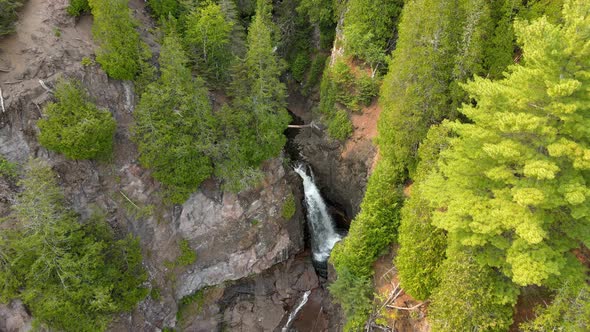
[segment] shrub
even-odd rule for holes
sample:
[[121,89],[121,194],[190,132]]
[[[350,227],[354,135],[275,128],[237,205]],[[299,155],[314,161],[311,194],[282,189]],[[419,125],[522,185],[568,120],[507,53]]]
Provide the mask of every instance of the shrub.
[[18,174],[18,165],[9,161],[2,156],[0,156],[0,176],[2,176],[8,178],[16,178]]
[[196,261],[197,257],[196,253],[194,251],[190,246],[189,242],[185,239],[181,240],[180,245],[179,244],[181,254],[180,255],[177,259],[177,265],[180,266],[187,266],[192,264]]
[[85,12],[89,12],[90,11],[90,7],[88,3],[88,0],[70,0],[70,3],[67,9],[66,9],[68,14],[72,16],[78,16]]
[[93,103],[89,101],[89,96],[79,83],[75,81],[62,81],[58,82],[55,94],[57,102],[48,104],[44,111],[45,117],[37,122],[40,129],[39,142],[46,148],[63,154],[69,159],[91,159],[108,158],[112,152],[113,136],[116,128],[116,124],[110,112],[98,109]]
[[296,208],[295,199],[292,193],[290,193],[283,204],[281,216],[285,219],[288,220],[292,218],[296,211]]
[[87,67],[85,66],[90,66],[94,64],[94,62],[91,58],[87,57],[83,57],[81,61],[81,65]]
[[353,126],[348,114],[345,110],[340,109],[328,120],[328,133],[330,137],[340,140],[344,140],[348,138],[352,134],[353,130]]
[[357,99],[359,104],[369,106],[373,100],[379,93],[379,85],[377,79],[373,78],[363,71],[359,77],[357,78],[355,83],[356,85]]
[[90,0],[89,3],[94,17],[93,34],[94,38],[99,45],[96,55],[96,60],[107,74],[114,79],[129,80],[134,79],[140,69],[142,60],[147,58],[146,53],[147,46],[140,41],[138,32],[135,30],[137,24],[132,17],[127,0]]
[[17,10],[23,5],[24,1],[22,0],[0,0],[0,8],[3,8],[0,11],[0,36],[2,36],[14,32],[14,23],[17,19]]

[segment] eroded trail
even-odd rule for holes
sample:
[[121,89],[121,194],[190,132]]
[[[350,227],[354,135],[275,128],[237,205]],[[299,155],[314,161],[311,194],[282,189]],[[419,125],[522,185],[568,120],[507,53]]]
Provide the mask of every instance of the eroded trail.
[[29,0],[19,14],[19,19],[16,25],[16,32],[0,40],[0,81],[8,106],[10,105],[11,89],[14,85],[21,85],[19,89],[37,84],[39,79],[46,79],[54,75],[66,66],[71,66],[71,62],[80,62],[84,56],[90,56],[94,48],[91,36],[92,16],[84,16],[77,20],[67,15],[65,9],[68,4],[68,0]]

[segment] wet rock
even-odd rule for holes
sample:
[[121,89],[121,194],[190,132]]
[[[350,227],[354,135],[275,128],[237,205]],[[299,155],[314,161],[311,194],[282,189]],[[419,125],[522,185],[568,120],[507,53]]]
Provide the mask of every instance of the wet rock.
[[[321,285],[315,273],[309,253],[305,253],[280,264],[278,264],[258,275],[244,278],[229,285],[215,287],[222,295],[203,305],[200,313],[181,322],[180,328],[189,331],[205,331],[205,327],[212,331],[218,330],[241,331],[280,331],[287,321],[289,314],[300,301],[305,291],[313,290],[312,295],[315,304],[307,311],[309,315],[302,318],[309,324],[318,319],[324,322],[333,323],[336,329],[318,329],[314,331],[337,331],[339,325],[328,317],[335,315],[331,310],[324,309],[319,313],[320,307],[329,307],[322,301],[327,301],[328,297],[327,292]],[[336,319],[341,319],[340,315],[335,313]],[[330,325],[322,323],[319,327]],[[310,318],[312,311],[314,318]],[[304,329],[298,331],[310,331]]]
[[311,128],[304,128],[296,137],[296,142],[303,158],[312,168],[314,172],[316,183],[327,200],[332,204],[338,205],[345,210],[346,214],[349,219],[353,218],[360,210],[360,204],[364,195],[370,170],[376,151],[369,139],[356,145],[355,149],[343,156],[341,143],[328,137],[324,132]]

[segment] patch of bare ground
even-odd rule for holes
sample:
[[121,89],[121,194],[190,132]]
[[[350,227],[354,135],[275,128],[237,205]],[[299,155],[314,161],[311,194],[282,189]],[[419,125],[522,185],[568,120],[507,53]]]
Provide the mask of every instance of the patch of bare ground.
[[377,135],[377,124],[381,110],[381,109],[377,101],[374,101],[370,106],[362,109],[361,112],[355,112],[351,114],[351,119],[353,126],[353,132],[351,137],[346,142],[342,151],[341,157],[346,158],[357,148],[359,144],[365,141],[372,141]]
[[393,263],[394,258],[398,248],[394,246],[387,255],[381,256],[373,265],[375,273],[373,278],[376,294],[376,309],[369,321],[369,331],[376,331],[417,332],[424,332],[429,331],[429,325],[426,319],[427,307],[427,303],[420,302],[415,300],[409,295],[404,292],[400,285],[396,269]]

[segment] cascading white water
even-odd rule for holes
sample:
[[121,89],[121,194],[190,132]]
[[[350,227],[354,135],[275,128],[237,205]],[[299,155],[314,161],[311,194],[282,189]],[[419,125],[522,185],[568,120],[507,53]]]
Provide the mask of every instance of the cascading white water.
[[307,209],[307,217],[310,227],[312,251],[314,260],[318,262],[325,262],[329,257],[331,251],[335,244],[343,238],[334,230],[334,223],[328,211],[325,203],[321,195],[312,178],[306,173],[304,164],[299,164],[294,170],[302,178],[304,187],[305,197],[305,202]]
[[304,294],[300,302],[297,306],[291,313],[288,318],[288,320],[284,327],[283,327],[281,331],[283,332],[287,332],[293,320],[297,315],[298,313],[308,301],[308,298],[311,292],[312,291],[308,290]]

